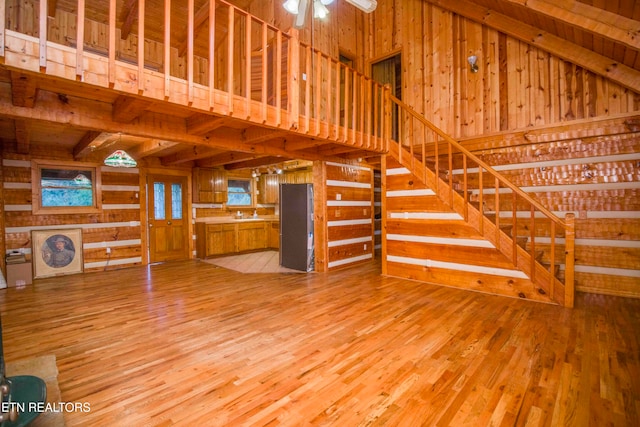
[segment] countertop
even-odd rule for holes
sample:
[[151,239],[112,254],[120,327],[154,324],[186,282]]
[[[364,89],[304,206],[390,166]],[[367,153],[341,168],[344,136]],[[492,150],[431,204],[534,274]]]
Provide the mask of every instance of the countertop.
[[250,216],[242,219],[238,219],[234,217],[212,217],[196,218],[196,223],[217,224],[236,223],[266,221],[279,221],[279,216],[275,215],[266,215],[255,218]]

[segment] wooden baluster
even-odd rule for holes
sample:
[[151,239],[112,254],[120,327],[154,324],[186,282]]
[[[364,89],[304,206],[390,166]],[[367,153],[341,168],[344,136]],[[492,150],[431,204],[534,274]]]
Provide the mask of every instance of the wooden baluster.
[[117,8],[116,0],[110,0],[109,7],[109,28],[108,51],[108,75],[109,85],[111,89],[115,86],[116,76],[116,68],[115,64],[116,50],[116,6]]
[[500,220],[499,222],[500,212],[499,202],[500,194],[499,192],[500,188],[500,184],[499,179],[495,176],[494,186],[495,184],[495,195],[494,208],[495,212],[496,242],[496,249],[500,250],[500,243],[501,239],[500,230]]
[[555,220],[551,219],[550,230],[550,266],[549,270],[550,276],[550,297],[553,301],[555,298],[555,283],[556,279],[555,274],[555,243],[556,225]]
[[335,139],[340,142],[340,70],[341,70],[339,61],[336,61],[336,74],[334,99],[335,105],[334,117],[335,127]]
[[453,207],[453,195],[454,191],[453,186],[453,165],[452,148],[452,144],[449,142],[447,142],[448,154],[448,173],[449,195],[449,202],[451,207]]
[[[171,43],[171,0],[165,0],[164,5],[164,36],[163,55],[164,89],[164,99],[169,101],[171,94]],[[214,97],[213,90],[215,59],[214,60],[215,32],[215,1],[211,0],[209,12],[210,16],[209,31],[209,41],[210,45],[209,50],[209,109],[214,112]]]
[[530,274],[531,281],[535,282],[535,266],[536,262],[535,257],[535,207],[532,203],[530,206],[530,253],[531,259],[530,263],[531,269],[531,276]]
[[479,188],[478,199],[479,206],[478,204],[479,214],[479,231],[481,235],[484,235],[484,229],[483,224],[484,224],[483,201],[483,168],[478,164],[479,183],[478,181]]
[[39,67],[41,68],[41,72],[45,70],[47,65],[47,27],[48,13],[47,11],[48,1],[44,0],[41,0],[39,10],[40,14],[39,19]]
[[359,78],[360,82],[360,102],[359,106],[360,122],[360,132],[359,145],[360,147],[364,146],[365,119],[366,101],[365,81],[365,77],[361,74]]
[[[77,13],[77,27],[76,38],[77,42],[76,47],[76,80],[82,81],[83,77],[83,70],[84,66],[83,62],[84,44],[85,16],[85,0],[78,0]],[[39,0],[44,1],[46,0]]]
[[234,71],[234,35],[235,31],[234,26],[234,8],[229,5],[228,19],[227,54],[227,81],[228,101],[227,105],[228,109],[228,115],[233,116],[234,85],[234,81],[233,77]]
[[268,119],[267,107],[268,103],[268,71],[267,73],[268,65],[268,28],[266,22],[262,22],[261,43],[261,111],[263,123],[266,123]]
[[332,104],[331,100],[332,90],[332,69],[333,71],[332,63],[332,59],[327,57],[326,63],[327,65],[327,72],[326,95],[326,112],[325,114],[327,125],[326,137],[328,138],[331,133],[331,123],[333,116],[331,113]]
[[137,62],[138,72],[138,94],[143,94],[145,89],[144,67],[145,63],[145,42],[144,44],[145,37],[145,0],[138,0],[138,32],[137,36],[138,42]]
[[515,267],[518,265],[518,259],[517,252],[518,254],[517,246],[518,248],[517,239],[517,194],[514,190],[512,193],[512,225],[513,223],[512,232],[512,247],[513,252],[512,261]]
[[316,126],[315,131],[315,135],[319,136],[321,132],[321,118],[320,116],[322,92],[322,55],[320,51],[316,51],[315,54],[316,58],[316,62],[314,66],[315,80],[315,85],[313,89],[314,97],[314,117]]
[[[300,52],[299,41],[299,35],[297,30],[291,29],[290,36],[288,43],[289,52],[288,57],[289,76],[288,87],[288,93],[287,97],[288,101],[289,125],[289,129],[297,129],[299,120],[300,110],[299,96],[300,92],[300,60],[299,56]],[[263,78],[266,82],[266,73]],[[264,107],[266,113],[266,102]]]
[[349,125],[349,110],[348,105],[349,107],[350,77],[350,69],[345,66],[344,69],[345,78],[344,91],[344,122],[345,136],[344,141],[346,142],[348,139],[349,131],[348,133]]
[[464,204],[463,202],[464,210],[464,217],[465,221],[468,221],[468,206],[469,202],[468,197],[468,183],[467,160],[467,156],[463,154],[463,196]]
[[245,46],[245,83],[244,81],[245,89],[245,106],[246,110],[245,115],[248,121],[251,117],[251,68],[252,64],[251,45],[251,32],[252,20],[250,15],[246,13],[245,18],[245,38],[244,42]]
[[[189,106],[193,103],[194,95],[194,48],[194,7],[194,0],[188,0],[188,9],[187,18],[188,22],[187,37],[187,97]],[[138,43],[139,47],[141,43]],[[144,67],[144,62],[142,66]],[[144,43],[142,43],[143,47]]]
[[[5,34],[6,26],[5,28],[6,16],[6,1],[0,1],[0,57],[5,57]],[[113,6],[113,0],[110,4],[110,6]]]
[[379,87],[377,83],[373,82],[373,127],[372,132],[374,135],[374,149],[379,149],[381,148],[378,143],[380,137],[379,130],[379,116],[380,112],[379,107]]
[[438,137],[437,133],[433,130],[432,131],[433,138],[434,144],[435,168],[435,188],[436,194],[438,194],[440,177],[439,174],[439,154]]
[[311,47],[306,45],[305,54],[306,52],[305,63],[305,107],[305,133],[310,133],[310,126],[312,94],[311,89],[311,82],[312,60],[311,62],[312,54]]
[[565,273],[564,277],[565,293],[565,301],[564,303],[565,307],[574,307],[574,274],[575,252],[575,216],[572,212],[565,216]]
[[276,98],[276,126],[279,127],[281,126],[282,101],[282,32],[278,30],[276,33],[276,53],[275,57],[276,65],[275,70],[276,68],[276,86],[275,90]]
[[[413,169],[416,161],[415,155],[415,151],[413,141],[414,141],[413,124],[414,119],[412,115],[409,115],[409,119],[405,121],[408,128],[408,136],[407,140],[409,145],[409,150],[411,162],[411,166]],[[423,175],[423,179],[426,178],[426,175]]]
[[373,94],[373,81],[369,79],[366,79],[366,90],[367,96],[365,106],[366,104],[366,123],[367,141],[366,145],[369,150],[372,144],[372,136],[373,132],[372,128],[373,100],[372,98]]
[[356,130],[358,121],[357,120],[357,109],[358,105],[357,100],[357,75],[355,69],[353,73],[352,92],[352,140],[351,145],[354,146],[356,145]]

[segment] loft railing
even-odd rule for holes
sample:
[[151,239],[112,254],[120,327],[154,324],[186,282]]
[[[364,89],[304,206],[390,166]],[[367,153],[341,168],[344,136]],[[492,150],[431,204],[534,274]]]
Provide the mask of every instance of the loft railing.
[[541,293],[548,293],[551,300],[572,308],[574,297],[574,214],[567,214],[563,221],[472,153],[409,106],[390,94],[391,105],[387,112],[386,120],[396,140],[390,143],[390,153],[401,163],[433,189],[435,193],[508,258],[513,264],[530,277],[531,281],[538,285]]
[[[15,7],[7,8],[4,0],[0,9],[0,57],[5,57],[5,65],[92,84],[139,96],[153,98],[319,138],[375,152],[386,152],[383,103],[384,88],[376,82],[300,41],[296,29],[285,32],[222,0],[211,0],[196,10],[194,0],[164,0],[164,10],[150,10],[144,0],[122,2],[79,0],[73,12],[62,10],[48,11],[48,5],[57,3],[44,0],[32,4],[39,13],[21,13],[21,8],[26,8],[25,2],[16,1]],[[175,8],[186,11],[186,28],[177,28]],[[106,16],[106,23],[97,21]],[[12,28],[5,28],[8,21]]]

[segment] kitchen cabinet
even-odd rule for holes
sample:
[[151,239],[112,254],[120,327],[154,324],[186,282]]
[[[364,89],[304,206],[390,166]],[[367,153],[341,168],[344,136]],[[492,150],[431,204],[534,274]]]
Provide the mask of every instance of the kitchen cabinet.
[[254,221],[250,220],[233,220],[225,223],[212,223],[200,222],[196,223],[196,245],[197,257],[204,258],[220,255],[279,248],[279,221],[265,220]]
[[265,204],[274,204],[278,203],[279,193],[279,175],[273,174],[264,174],[259,177],[258,184],[258,203]]
[[256,221],[254,222],[240,222],[237,226],[237,251],[240,252],[252,250],[265,249],[267,248],[266,229],[266,222],[262,221]]
[[280,225],[279,221],[272,221],[267,224],[268,243],[268,247],[274,249],[279,249],[280,243]]
[[224,169],[210,168],[201,168],[197,167],[193,169],[193,180],[194,184],[193,199],[193,203],[225,203],[227,200],[227,174]]

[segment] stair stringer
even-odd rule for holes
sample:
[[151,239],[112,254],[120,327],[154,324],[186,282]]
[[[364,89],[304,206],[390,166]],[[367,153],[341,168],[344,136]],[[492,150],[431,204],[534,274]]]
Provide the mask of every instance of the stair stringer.
[[[399,269],[389,264],[387,274],[489,293],[528,299],[536,301],[562,305],[564,300],[564,284],[553,277],[555,283],[553,287],[549,282],[549,275],[539,263],[532,261],[531,254],[516,244],[515,240],[504,232],[455,191],[451,191],[449,183],[439,177],[428,168],[419,167],[419,162],[406,155],[400,160],[398,153],[398,144],[392,142],[386,159],[391,158],[410,172],[412,176],[425,185],[451,213],[458,214],[466,225],[478,233],[477,237],[489,242],[503,258],[500,263],[507,262],[514,271],[523,274],[526,278],[512,277],[502,281],[493,276],[491,280],[471,279],[466,275],[461,279],[460,274],[435,274],[435,270],[426,266],[420,267],[404,265]],[[531,281],[531,271],[535,268],[535,281]],[[386,212],[384,217],[387,218],[390,213]],[[550,292],[551,288],[556,292]]]

